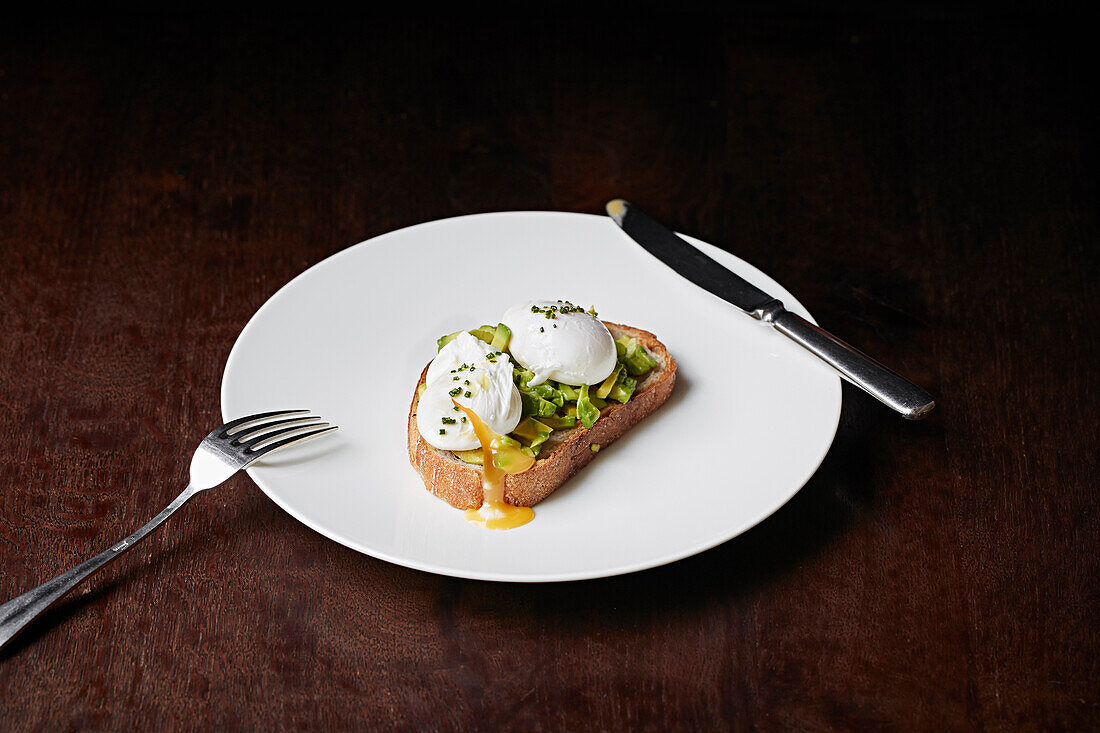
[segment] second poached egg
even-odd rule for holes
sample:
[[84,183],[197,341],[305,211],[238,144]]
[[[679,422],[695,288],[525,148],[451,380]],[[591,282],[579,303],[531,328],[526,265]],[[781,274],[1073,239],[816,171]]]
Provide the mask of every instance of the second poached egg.
[[533,372],[535,377],[528,384],[535,386],[549,379],[573,386],[597,384],[607,378],[615,368],[617,359],[614,339],[604,324],[592,315],[566,301],[535,300],[519,304],[508,309],[500,320],[512,330],[508,349],[517,363]]

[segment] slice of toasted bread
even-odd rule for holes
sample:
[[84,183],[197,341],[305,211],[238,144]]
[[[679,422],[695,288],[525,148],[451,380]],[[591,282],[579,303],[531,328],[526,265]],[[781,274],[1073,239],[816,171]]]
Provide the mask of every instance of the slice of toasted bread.
[[[635,392],[626,404],[613,402],[603,409],[597,422],[589,430],[578,424],[573,428],[553,431],[532,468],[520,474],[505,475],[505,500],[515,506],[531,506],[543,500],[597,455],[589,446],[607,447],[667,400],[675,383],[677,363],[660,341],[651,333],[627,326],[604,322],[615,339],[624,336],[638,339],[658,365],[638,380]],[[415,388],[408,419],[408,448],[411,462],[418,472],[428,490],[454,507],[462,509],[480,507],[483,499],[482,467],[463,462],[450,451],[436,449],[422,438],[416,425],[417,393],[427,374],[426,365]]]

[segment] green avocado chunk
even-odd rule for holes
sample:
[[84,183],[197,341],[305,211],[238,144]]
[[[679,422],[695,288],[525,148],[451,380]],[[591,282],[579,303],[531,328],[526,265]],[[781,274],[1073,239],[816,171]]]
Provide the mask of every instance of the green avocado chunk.
[[541,445],[548,439],[552,430],[550,426],[531,417],[527,417],[514,429],[510,435],[515,436],[533,450],[537,456]]
[[490,345],[498,351],[507,352],[511,334],[510,328],[503,323],[499,323],[495,329],[495,333]]
[[534,373],[531,371],[513,363],[513,378],[518,387],[522,390],[526,389],[530,380],[534,378]]
[[531,455],[528,448],[522,445],[520,442],[509,436],[501,436],[494,439],[494,447],[499,440],[499,447],[504,449],[493,451],[493,460],[495,465],[505,471],[517,461],[516,453],[525,453]]
[[608,397],[617,401],[623,404],[627,403],[632,396],[637,386],[637,381],[623,373],[619,380],[609,392]]
[[540,418],[547,417],[554,415],[558,408],[558,405],[541,397],[536,393],[521,387],[519,390],[522,403],[522,412],[523,416],[535,416]]
[[637,343],[637,339],[624,336],[616,340],[616,350],[619,361],[623,363],[629,375],[633,377],[641,376],[657,365],[656,361],[650,356],[645,347]]
[[576,418],[568,415],[563,416],[555,414],[551,416],[540,418],[541,422],[554,429],[563,429],[575,427]]
[[596,391],[596,395],[601,398],[607,398],[609,394],[618,381],[619,377],[624,372],[624,366],[620,361],[612,372],[601,384]]
[[554,403],[555,406],[561,408],[564,404],[565,398],[561,391],[555,388],[549,383],[544,383],[531,388],[532,391],[544,400]]
[[495,337],[495,330],[492,326],[484,325],[476,329],[470,331],[470,334],[484,342],[491,345]]
[[593,402],[589,394],[589,385],[581,385],[576,409],[577,417],[586,428],[591,428],[599,418],[599,409]]
[[483,450],[479,448],[465,451],[454,451],[455,456],[467,463],[477,465],[484,465],[484,457]]

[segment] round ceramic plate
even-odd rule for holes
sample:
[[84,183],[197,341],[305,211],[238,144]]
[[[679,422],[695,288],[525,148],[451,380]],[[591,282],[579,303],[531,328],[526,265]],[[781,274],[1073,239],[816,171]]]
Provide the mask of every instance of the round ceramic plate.
[[[373,557],[429,572],[496,581],[546,582],[611,576],[657,566],[704,551],[751,528],[789,500],[813,474],[832,444],[841,411],[841,386],[835,373],[783,336],[677,275],[639,247],[605,217],[553,212],[514,212],[467,216],[422,224],[373,238],[322,261],[281,288],[250,320],[231,351],[223,377],[222,402],[225,419],[276,409],[306,408],[341,426],[334,434],[279,453],[247,470],[264,492],[295,518],[329,538]],[[408,409],[423,366],[434,357],[438,336],[498,320],[509,305],[536,298],[561,299],[597,308],[600,318],[652,331],[679,361],[679,377],[671,399],[539,505],[533,522],[510,531],[489,531],[465,522],[462,513],[428,493],[408,460],[406,439]],[[789,309],[810,318],[800,303],[767,275],[716,247],[688,239],[725,266],[782,300]]]

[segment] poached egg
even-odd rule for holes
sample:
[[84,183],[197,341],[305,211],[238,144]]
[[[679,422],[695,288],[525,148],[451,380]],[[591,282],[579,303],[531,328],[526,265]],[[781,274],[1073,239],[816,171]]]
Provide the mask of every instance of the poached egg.
[[419,399],[416,418],[418,430],[426,442],[441,450],[471,450],[481,446],[473,428],[462,411],[454,406],[452,400],[470,409],[495,432],[506,435],[516,428],[522,416],[522,400],[512,377],[512,364],[507,354],[496,352],[487,344],[466,332],[461,332],[439,352],[428,368],[425,388]]
[[536,300],[519,304],[508,309],[500,320],[511,329],[509,349],[516,362],[534,373],[534,377],[528,384],[535,386],[549,379],[573,386],[598,384],[607,378],[615,368],[617,360],[614,339],[604,324],[595,317],[567,301]]

